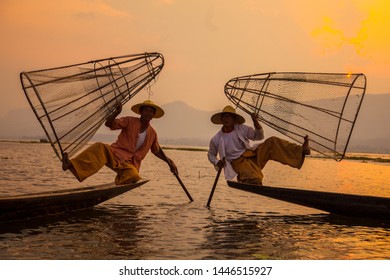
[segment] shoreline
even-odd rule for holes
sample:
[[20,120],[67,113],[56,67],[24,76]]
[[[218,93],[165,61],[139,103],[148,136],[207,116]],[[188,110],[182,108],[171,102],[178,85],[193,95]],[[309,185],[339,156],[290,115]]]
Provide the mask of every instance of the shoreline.
[[[373,157],[367,156],[368,153],[362,152],[353,152],[348,154],[348,153],[344,156],[343,160],[353,160],[367,162],[390,163],[390,154],[387,154],[369,153]],[[161,145],[162,149],[167,150],[189,151],[196,152],[208,152],[208,147],[184,146],[176,146],[178,147],[167,145]],[[49,141],[35,140],[21,140],[1,139],[0,142],[5,142],[27,144],[49,144]],[[315,158],[328,159],[328,158],[320,156],[313,156],[312,154],[311,158]],[[389,157],[388,158],[380,157],[380,155]]]

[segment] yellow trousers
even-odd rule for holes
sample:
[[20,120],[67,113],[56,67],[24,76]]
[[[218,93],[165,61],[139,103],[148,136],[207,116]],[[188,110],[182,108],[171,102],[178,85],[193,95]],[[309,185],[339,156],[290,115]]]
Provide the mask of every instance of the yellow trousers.
[[239,182],[262,185],[263,176],[262,170],[270,159],[286,165],[299,169],[302,167],[304,160],[303,150],[302,146],[298,145],[276,137],[270,137],[261,144],[254,150],[248,150],[239,157],[231,162],[233,168],[239,176],[237,178]]
[[118,162],[111,151],[110,146],[106,144],[98,142],[99,143],[95,143],[86,149],[81,153],[74,158],[70,160],[72,164],[70,170],[80,182],[99,171],[103,166],[107,166],[117,173],[115,180],[115,184],[117,185],[129,183],[134,183],[140,180],[139,172],[134,165],[129,162]]

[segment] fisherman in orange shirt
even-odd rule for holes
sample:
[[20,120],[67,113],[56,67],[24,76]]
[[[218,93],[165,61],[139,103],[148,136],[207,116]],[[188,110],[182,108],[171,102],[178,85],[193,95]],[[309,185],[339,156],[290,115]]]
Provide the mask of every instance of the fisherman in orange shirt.
[[142,162],[149,150],[157,157],[167,162],[170,167],[172,172],[177,172],[177,168],[173,161],[165,156],[158,142],[157,134],[154,128],[150,125],[150,121],[154,118],[161,118],[164,114],[163,109],[155,104],[151,100],[147,100],[131,107],[132,111],[141,116],[139,118],[130,116],[115,118],[122,112],[122,104],[118,105],[114,113],[107,118],[105,125],[112,130],[121,130],[116,142],[110,145],[99,142],[95,143],[74,158],[70,160],[65,152],[63,155],[62,168],[64,171],[69,170],[80,182],[99,171],[103,166],[107,166],[117,173],[115,180],[115,185],[134,183],[140,180],[139,170]]

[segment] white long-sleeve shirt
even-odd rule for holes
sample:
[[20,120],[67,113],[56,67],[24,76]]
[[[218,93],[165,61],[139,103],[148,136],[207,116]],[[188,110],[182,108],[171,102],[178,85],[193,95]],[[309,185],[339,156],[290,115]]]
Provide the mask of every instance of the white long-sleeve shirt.
[[225,158],[226,164],[224,169],[225,179],[230,180],[237,176],[237,174],[232,167],[230,162],[235,159],[241,156],[246,150],[255,149],[258,145],[252,146],[250,144],[250,140],[255,141],[264,139],[264,133],[262,129],[254,129],[254,128],[244,124],[235,124],[233,132],[226,133],[222,132],[222,129],[211,139],[209,147],[208,156],[209,161],[216,166],[219,160],[217,156],[219,155],[219,159]]

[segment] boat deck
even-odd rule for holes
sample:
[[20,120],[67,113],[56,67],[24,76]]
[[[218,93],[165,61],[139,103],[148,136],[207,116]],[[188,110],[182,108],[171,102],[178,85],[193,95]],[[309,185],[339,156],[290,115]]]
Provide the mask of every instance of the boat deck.
[[92,207],[103,202],[140,186],[148,182],[148,180],[144,180],[133,184],[116,185],[113,183],[69,189],[51,191],[28,194],[6,196],[0,197],[0,222],[18,220],[42,216],[58,214]]
[[350,217],[366,218],[378,220],[386,220],[390,221],[390,198],[384,197],[369,196],[316,191],[285,188],[278,187],[260,186],[235,182],[233,181],[227,181],[227,183],[230,187],[249,192],[268,197],[296,204],[324,211],[333,214]]

